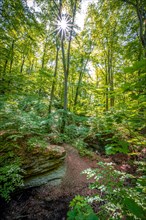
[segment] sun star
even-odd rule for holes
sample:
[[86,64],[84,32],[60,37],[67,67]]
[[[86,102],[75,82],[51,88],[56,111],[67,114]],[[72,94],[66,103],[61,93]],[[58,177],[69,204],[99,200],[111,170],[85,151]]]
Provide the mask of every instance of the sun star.
[[67,16],[63,14],[63,16],[62,14],[60,18],[59,16],[56,23],[55,21],[55,25],[58,27],[54,30],[57,31],[57,34],[61,33],[61,37],[64,38],[62,37],[66,37],[66,35],[70,30],[71,32],[71,25],[72,27],[71,20],[69,17],[70,16]]
[[58,21],[58,25],[61,29],[66,30],[67,28],[67,23],[66,19],[62,18],[62,20],[60,21]]

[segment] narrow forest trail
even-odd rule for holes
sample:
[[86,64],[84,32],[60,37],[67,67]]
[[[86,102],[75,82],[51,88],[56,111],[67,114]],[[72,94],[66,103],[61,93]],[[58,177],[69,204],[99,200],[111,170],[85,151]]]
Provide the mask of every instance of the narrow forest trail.
[[69,202],[73,199],[75,195],[85,195],[85,196],[93,194],[93,190],[91,191],[88,187],[91,180],[87,180],[85,175],[81,175],[82,171],[88,168],[93,168],[97,167],[97,163],[100,159],[100,157],[95,155],[93,159],[84,158],[80,157],[77,150],[72,147],[68,145],[64,145],[67,153],[66,159],[65,161],[67,169],[64,177],[60,186],[54,186],[50,187],[49,184],[38,187],[31,189],[26,190],[22,193],[16,196],[5,208],[2,219],[5,220],[25,219],[25,220],[29,219],[34,220],[66,220],[66,214],[68,210],[69,206]]

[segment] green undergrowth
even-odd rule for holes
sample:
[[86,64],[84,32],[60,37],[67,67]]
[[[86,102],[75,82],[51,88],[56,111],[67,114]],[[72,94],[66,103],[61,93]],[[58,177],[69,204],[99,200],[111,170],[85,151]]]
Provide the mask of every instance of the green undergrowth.
[[18,97],[5,97],[5,99],[2,99],[0,103],[1,110],[0,115],[1,119],[0,130],[0,144],[1,142],[0,153],[0,196],[7,201],[11,199],[11,194],[18,188],[23,186],[23,172],[21,164],[21,155],[25,150],[29,153],[35,146],[39,146],[43,148],[47,146],[47,137],[45,136],[47,132],[47,128],[44,124],[44,118],[46,117],[45,112],[46,111],[45,107],[45,103],[41,102],[33,97],[22,97],[16,96]]
[[[21,184],[20,178],[21,174],[21,158],[15,163],[15,152],[27,149],[28,155],[31,150],[37,146],[44,148],[48,146],[48,144],[57,144],[55,145],[66,143],[70,144],[76,148],[81,156],[87,156],[92,158],[94,152],[108,156],[120,153],[133,156],[134,160],[144,149],[146,145],[146,138],[142,132],[145,129],[144,124],[144,119],[140,121],[139,119],[137,128],[133,115],[127,117],[128,114],[125,110],[121,111],[116,110],[111,112],[101,113],[97,117],[85,116],[80,116],[68,111],[64,111],[63,109],[57,109],[50,114],[48,114],[48,100],[44,97],[41,98],[34,95],[29,95],[27,96],[5,96],[0,101],[1,112],[0,113],[1,120],[0,129],[1,146],[0,150],[1,154],[1,162],[0,160],[2,178],[1,179],[2,183],[1,194],[2,196],[4,190],[8,192],[4,197],[8,197],[15,188]],[[12,159],[14,161],[14,168],[12,173],[8,173],[8,168]],[[11,187],[3,183],[9,180]],[[8,178],[9,175],[10,181]]]
[[29,154],[31,150],[32,150],[37,146],[41,147],[42,149],[46,147],[48,145],[44,137],[40,136],[36,136],[28,135],[14,131],[9,131],[1,133],[0,138],[1,147],[0,150],[0,196],[6,200],[6,201],[10,201],[11,195],[16,189],[24,187],[23,186],[23,179],[24,171],[22,168],[22,163],[21,159],[22,157],[24,152],[26,152]]
[[9,201],[11,197],[11,193],[16,190],[15,189],[23,186],[23,172],[24,172],[21,167],[21,158],[15,154],[15,150],[19,150],[19,145],[11,141],[5,140],[6,136],[8,139],[9,137],[7,133],[7,137],[6,135],[5,138],[1,134],[0,139],[1,144],[0,153],[0,196],[7,201]]
[[[92,196],[83,197],[77,196],[74,198],[70,204],[71,209],[68,213],[68,219],[76,220],[80,219],[81,214],[83,215],[83,219],[87,214],[91,213],[97,217],[92,219],[101,219],[99,220],[108,219],[114,220],[125,219],[136,219],[143,220],[145,219],[146,211],[145,205],[146,203],[146,192],[145,169],[145,163],[141,164],[141,177],[136,177],[132,175],[119,171],[115,169],[112,163],[108,163],[98,162],[98,169],[87,169],[82,173],[86,174],[88,179],[94,178],[94,182],[90,185],[90,189],[97,190],[97,193]],[[96,214],[91,207],[93,203],[99,209]],[[85,219],[91,219],[86,217],[85,217]]]
[[9,164],[8,162],[0,167],[0,196],[6,200],[7,201],[9,201],[11,197],[10,197],[12,192],[17,188],[23,186],[23,171],[20,166],[20,161],[19,163],[16,159],[14,162]]
[[79,139],[77,140],[73,143],[73,145],[78,151],[80,155],[80,156],[84,157],[85,156],[91,158],[92,158],[94,154],[93,151],[94,150],[88,149],[88,148],[86,143],[82,140]]
[[67,220],[98,220],[98,218],[94,212],[91,206],[86,199],[86,198],[79,195],[77,195],[70,203],[70,211],[68,211],[67,216]]

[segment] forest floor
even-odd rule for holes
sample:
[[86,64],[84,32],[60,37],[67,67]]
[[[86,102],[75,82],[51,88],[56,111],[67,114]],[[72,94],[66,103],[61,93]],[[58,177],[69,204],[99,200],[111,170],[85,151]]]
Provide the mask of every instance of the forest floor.
[[74,148],[68,145],[64,145],[67,153],[66,159],[65,163],[67,168],[65,176],[62,181],[62,183],[58,186],[53,186],[45,185],[31,189],[24,190],[24,191],[14,196],[11,201],[2,208],[1,215],[1,220],[14,220],[18,219],[27,220],[65,220],[69,206],[70,201],[77,195],[81,195],[85,196],[94,194],[98,193],[88,188],[89,184],[94,180],[87,180],[85,175],[81,174],[82,171],[88,168],[97,168],[97,162],[102,161],[110,162],[113,158],[105,158],[94,154],[93,158],[80,157],[78,151]]

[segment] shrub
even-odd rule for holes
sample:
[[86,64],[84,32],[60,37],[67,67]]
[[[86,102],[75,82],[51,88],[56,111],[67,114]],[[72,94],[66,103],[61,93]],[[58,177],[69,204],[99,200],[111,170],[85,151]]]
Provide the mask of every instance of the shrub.
[[87,148],[87,144],[82,140],[80,139],[76,139],[78,140],[74,141],[73,146],[75,146],[75,148],[80,152],[78,153],[82,156],[93,157],[93,152]]
[[68,215],[67,220],[98,220],[98,218],[94,212],[92,208],[84,197],[77,195],[79,196],[77,196],[71,201],[70,206],[71,210],[69,211],[68,211],[67,215],[67,217]]
[[18,161],[16,161],[11,164],[7,164],[0,167],[0,193],[1,197],[5,199],[6,201],[10,200],[10,196],[13,191],[18,187],[21,187],[23,185],[22,174],[21,176],[22,170],[20,167],[20,163],[19,165]]
[[[34,107],[33,109],[33,102],[30,104],[27,103],[27,107],[30,106],[29,109],[29,111],[27,111],[25,107],[22,107],[22,103],[21,103],[23,99],[22,97],[20,98],[19,96],[19,99],[9,99],[4,101],[3,99],[1,102],[1,111],[0,115],[1,119],[1,124],[0,129],[3,130],[14,130],[23,133],[23,134],[27,133],[41,133],[41,134],[46,132],[47,128],[48,119],[46,117],[42,117]],[[24,101],[25,103],[25,99],[24,97]]]
[[95,180],[94,183],[90,185],[91,190],[92,189],[99,189],[101,193],[98,195],[93,196],[95,197],[88,197],[88,201],[96,201],[100,206],[100,211],[98,214],[99,218],[104,219],[121,219],[125,217],[127,218],[125,219],[145,219],[146,212],[145,205],[146,200],[145,197],[145,192],[144,188],[146,187],[141,184],[141,178],[136,179],[131,175],[115,170],[112,164],[113,163],[106,163],[100,162],[97,169],[87,169],[82,173],[87,174],[87,178],[93,178],[93,176]]
[[43,138],[41,137],[34,137],[36,136],[29,138],[27,142],[28,149],[30,150],[37,146],[40,146],[42,148],[46,148],[48,144],[44,139],[44,136]]

